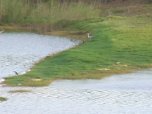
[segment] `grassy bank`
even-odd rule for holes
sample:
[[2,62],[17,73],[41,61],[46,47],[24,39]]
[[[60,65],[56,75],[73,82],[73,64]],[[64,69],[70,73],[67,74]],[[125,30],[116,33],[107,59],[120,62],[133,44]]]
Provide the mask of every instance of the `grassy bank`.
[[86,42],[84,44],[77,47],[53,56],[52,57],[48,57],[44,60],[34,66],[31,71],[26,74],[21,76],[6,78],[5,84],[13,86],[44,86],[50,84],[53,80],[62,79],[96,79],[101,78],[105,76],[113,74],[124,73],[145,68],[148,68],[152,66],[152,34],[152,22],[151,5],[139,5],[137,6],[133,6],[111,7],[107,6],[101,14],[106,16],[104,17],[100,15],[89,18],[63,21],[63,20],[52,24],[54,28],[62,29],[66,31],[72,30],[73,31],[80,31],[89,32],[93,34],[93,39]]

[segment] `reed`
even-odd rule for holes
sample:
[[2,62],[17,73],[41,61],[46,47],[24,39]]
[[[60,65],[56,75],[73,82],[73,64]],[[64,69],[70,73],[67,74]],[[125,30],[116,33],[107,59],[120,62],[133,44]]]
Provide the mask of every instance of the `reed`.
[[98,17],[100,12],[97,8],[96,9],[94,4],[92,4],[88,5],[88,4],[82,2],[76,3],[62,3],[52,0],[43,1],[41,0],[41,2],[35,2],[32,0],[33,2],[28,1],[30,0],[0,0],[0,24],[16,24],[52,24],[62,20],[78,20],[87,19],[89,18]]

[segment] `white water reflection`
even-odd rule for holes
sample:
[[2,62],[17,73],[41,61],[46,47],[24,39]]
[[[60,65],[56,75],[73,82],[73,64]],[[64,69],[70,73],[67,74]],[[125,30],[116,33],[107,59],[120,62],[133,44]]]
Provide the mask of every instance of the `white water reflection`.
[[[152,110],[152,71],[151,70],[129,74],[123,75],[117,75],[113,76],[100,80],[77,80],[73,81],[69,80],[62,80],[53,82],[50,86],[46,87],[38,88],[13,88],[5,87],[1,88],[0,96],[4,96],[8,98],[8,101],[4,102],[0,104],[0,114],[57,114],[151,114]],[[10,90],[20,90],[19,89],[29,90],[33,91],[29,93],[9,93]]]
[[22,74],[29,70],[35,62],[36,62],[50,54],[52,54],[65,50],[74,46],[78,44],[80,42],[78,41],[73,41],[69,39],[56,37],[54,36],[41,35],[30,33],[1,33],[0,36],[0,78],[4,78],[3,77],[15,75],[15,72]]

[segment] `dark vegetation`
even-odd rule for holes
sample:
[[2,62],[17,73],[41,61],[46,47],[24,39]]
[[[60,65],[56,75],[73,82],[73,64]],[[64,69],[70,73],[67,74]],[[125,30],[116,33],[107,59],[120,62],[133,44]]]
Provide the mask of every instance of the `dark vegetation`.
[[8,98],[0,97],[0,102],[6,101],[7,99]]

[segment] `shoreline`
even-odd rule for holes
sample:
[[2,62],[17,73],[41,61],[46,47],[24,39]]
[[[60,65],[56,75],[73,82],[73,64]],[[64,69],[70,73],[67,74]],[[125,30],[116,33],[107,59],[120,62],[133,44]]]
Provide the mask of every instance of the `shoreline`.
[[[10,77],[19,76],[23,75],[31,71],[31,70],[34,66],[40,62],[46,60],[44,59],[51,56],[52,57],[58,55],[60,53],[68,50],[76,47],[77,46],[81,45],[81,41],[80,40],[70,41],[70,39],[65,37],[58,36],[46,35],[44,33],[44,36],[46,36],[50,37],[51,36],[53,40],[53,36],[56,40],[56,38],[63,39],[68,39],[69,41],[74,43],[73,46],[71,46],[68,48],[64,50],[57,50],[57,52],[55,52],[51,53],[44,57],[40,58],[40,60],[35,62],[31,65],[30,69],[26,70],[24,73],[24,74],[16,72],[18,73],[18,75],[2,77],[0,80],[0,85],[1,83],[4,87],[6,79]],[[34,81],[41,81],[41,79],[31,79]],[[39,35],[39,34],[32,32],[28,32],[30,33],[34,33],[35,35]],[[7,34],[5,33],[10,33],[6,31],[3,33]],[[10,31],[11,34],[13,32],[14,33],[13,31]],[[19,33],[16,31],[15,31],[15,33]],[[27,33],[24,31],[24,32],[22,31],[23,33]]]
[[[39,32],[40,34],[53,35],[75,38],[81,36],[84,42],[83,44],[67,51],[62,52],[51,57],[47,57],[43,60],[38,63],[33,67],[31,72],[19,77],[6,78],[5,84],[8,86],[18,86],[18,82],[16,82],[17,80],[22,84],[19,86],[32,86],[36,87],[45,86],[49,85],[52,81],[62,79],[72,79],[70,80],[79,79],[99,79],[115,74],[123,74],[141,70],[142,69],[151,68],[152,64],[150,63],[150,54],[146,54],[151,50],[146,47],[142,47],[147,51],[144,52],[149,58],[143,56],[140,60],[140,56],[143,52],[140,48],[137,41],[132,45],[129,39],[133,35],[139,31],[134,31],[134,29],[138,29],[138,25],[128,31],[128,25],[122,29],[122,25],[112,25],[112,21],[114,23],[120,22],[118,23],[126,24],[126,22],[129,24],[135,23],[136,26],[136,21],[130,19],[135,19],[140,17],[123,17],[121,18],[116,16],[112,17],[107,17],[103,22],[103,18],[99,19],[92,19],[91,21],[87,20],[83,21],[73,22],[74,23],[73,27],[67,26],[64,30],[62,29],[51,31],[43,32]],[[119,34],[121,30],[128,39],[124,42],[124,46],[129,44],[132,47],[126,47],[126,50],[123,46],[116,46],[122,43],[119,37],[122,38]],[[86,40],[86,34],[90,31],[95,36],[92,41]],[[44,73],[50,70],[50,73],[44,76],[38,74],[46,74]],[[147,35],[147,42],[149,37],[148,34],[151,35],[151,34],[147,32],[143,35]],[[6,26],[7,30],[13,30],[12,27]],[[137,51],[131,48],[135,46],[133,45],[137,45]],[[39,66],[48,70],[42,70],[44,69],[37,70]],[[110,43],[116,43],[117,45],[111,48],[112,44]],[[51,67],[51,71],[47,65],[52,66],[56,67]],[[139,43],[143,41],[141,38]],[[140,26],[145,29],[145,26]],[[36,73],[33,76],[32,72]],[[130,37],[130,31],[135,33],[131,33]],[[16,31],[17,27],[14,27]],[[151,30],[148,27],[147,30]],[[69,30],[70,28],[70,32],[66,32]],[[78,61],[78,64],[74,63]],[[69,65],[68,62],[72,62]],[[40,79],[42,81],[36,81]],[[140,25],[145,24],[144,22]],[[142,38],[142,35],[139,36]],[[60,69],[62,69],[60,73]],[[103,56],[99,55],[102,54]],[[118,37],[118,40],[116,38]],[[93,21],[93,26],[92,24]],[[29,31],[32,32],[34,31]],[[120,53],[120,58],[119,56]],[[98,62],[99,59],[99,64]],[[64,66],[65,63],[65,68]]]

